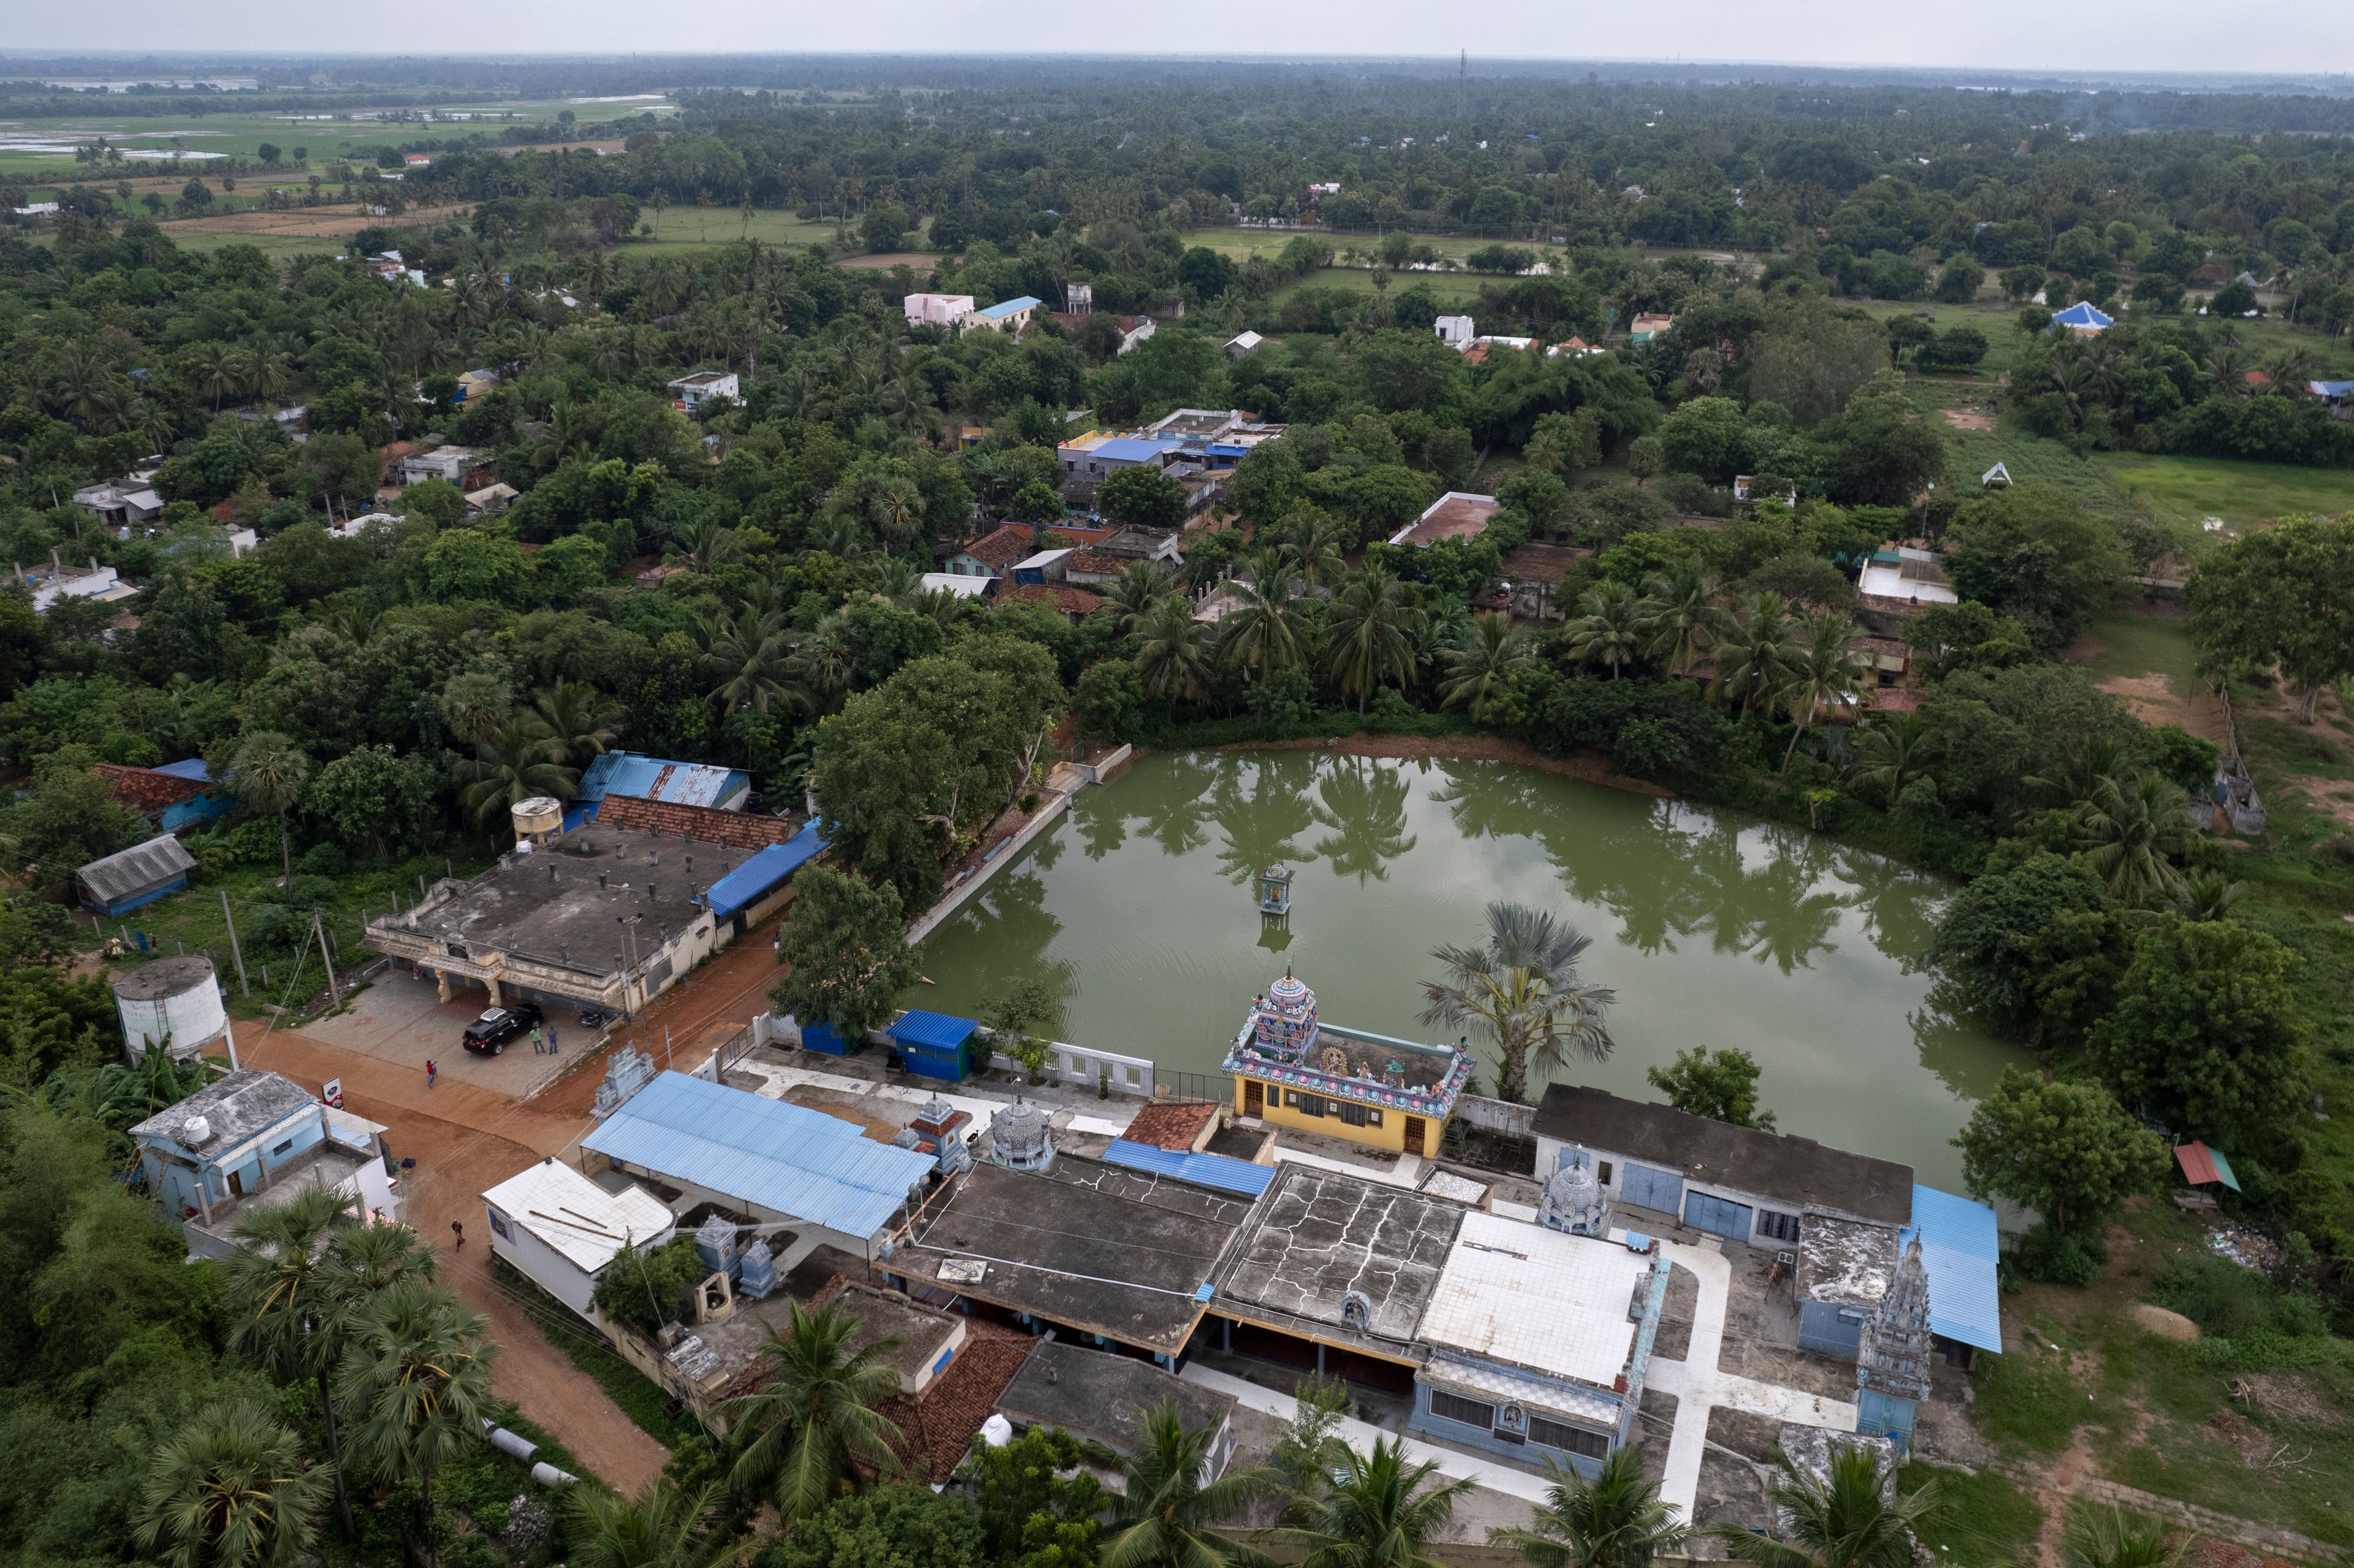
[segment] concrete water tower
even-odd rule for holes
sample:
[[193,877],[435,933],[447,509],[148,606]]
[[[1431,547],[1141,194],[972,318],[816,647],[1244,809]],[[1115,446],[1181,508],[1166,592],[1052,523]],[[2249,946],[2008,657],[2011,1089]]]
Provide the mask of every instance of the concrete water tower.
[[517,845],[536,848],[561,832],[563,822],[563,805],[553,797],[535,797],[515,804],[510,809]]
[[223,1037],[228,1031],[222,990],[210,959],[201,954],[186,954],[154,959],[114,980],[113,988],[129,1061],[139,1065],[151,1048],[167,1042],[168,1054],[175,1062],[196,1059],[204,1046]]

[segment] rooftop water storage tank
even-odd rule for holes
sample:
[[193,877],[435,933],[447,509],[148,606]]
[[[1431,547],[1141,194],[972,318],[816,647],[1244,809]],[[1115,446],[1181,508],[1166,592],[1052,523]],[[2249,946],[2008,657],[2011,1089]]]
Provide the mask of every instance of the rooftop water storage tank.
[[536,797],[517,803],[510,809],[516,843],[537,845],[561,832],[564,807],[560,801],[552,797]]
[[176,1061],[193,1060],[205,1045],[226,1035],[228,1025],[222,993],[212,962],[202,954],[185,954],[154,959],[115,979],[113,986],[128,1057],[134,1064],[142,1063],[148,1050],[168,1040],[168,1053]]

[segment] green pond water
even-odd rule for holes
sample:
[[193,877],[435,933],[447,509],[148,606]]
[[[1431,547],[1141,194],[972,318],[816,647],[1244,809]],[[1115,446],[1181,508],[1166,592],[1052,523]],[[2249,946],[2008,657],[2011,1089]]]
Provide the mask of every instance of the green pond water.
[[[1928,1005],[1929,976],[1907,969],[1926,947],[1950,885],[1829,839],[1722,811],[1632,795],[1508,764],[1383,760],[1293,752],[1175,754],[1148,758],[1115,784],[1081,790],[1070,812],[924,946],[920,984],[904,1004],[970,1015],[1014,978],[1045,973],[1068,990],[1065,1041],[1151,1058],[1162,1068],[1214,1073],[1254,996],[1292,963],[1331,1022],[1412,1039],[1440,1036],[1416,1021],[1435,944],[1481,941],[1484,905],[1501,898],[1553,910],[1594,939],[1584,964],[1589,981],[1615,988],[1615,1054],[1606,1064],[1572,1063],[1561,1075],[1650,1099],[1644,1072],[1693,1044],[1744,1047],[1762,1064],[1761,1097],[1783,1130],[1914,1165],[1923,1181],[1959,1190],[1959,1155],[1946,1142],[2004,1069],[2027,1056]],[[1272,861],[1297,871],[1288,929],[1269,930],[1254,906],[1253,874]]]

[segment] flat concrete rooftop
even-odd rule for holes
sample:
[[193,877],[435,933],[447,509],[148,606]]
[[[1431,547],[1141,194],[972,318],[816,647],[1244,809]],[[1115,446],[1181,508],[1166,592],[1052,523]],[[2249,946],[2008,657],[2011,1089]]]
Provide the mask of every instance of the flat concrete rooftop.
[[[1320,1337],[1387,1342],[1386,1352],[1395,1356],[1411,1345],[1469,1210],[1458,1203],[1345,1173],[1286,1161],[1261,1199],[1254,1222],[1238,1240],[1218,1289],[1218,1303],[1251,1308],[1280,1328],[1286,1319],[1314,1326]],[[1361,1322],[1347,1311],[1352,1297],[1362,1297],[1367,1308]]]
[[616,974],[623,968],[624,922],[632,922],[627,938],[642,960],[705,916],[694,897],[749,857],[748,851],[591,823],[528,853],[510,853],[497,865],[398,918],[387,932],[540,959],[596,974]]
[[[1197,1297],[1251,1206],[1250,1201],[1063,1153],[1049,1171],[1030,1174],[983,1163],[966,1174],[943,1204],[937,1204],[889,1266],[974,1298],[1164,1354],[1181,1351],[1204,1308]],[[940,1272],[943,1263],[980,1267],[980,1278],[961,1280]]]

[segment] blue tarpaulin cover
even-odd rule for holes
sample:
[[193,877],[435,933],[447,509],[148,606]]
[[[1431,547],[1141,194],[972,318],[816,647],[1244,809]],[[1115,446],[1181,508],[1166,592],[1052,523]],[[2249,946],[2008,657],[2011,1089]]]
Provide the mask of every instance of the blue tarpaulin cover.
[[823,850],[826,842],[818,834],[816,823],[811,822],[787,842],[764,847],[710,886],[704,901],[718,919],[726,919],[766,895]]

